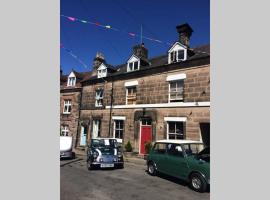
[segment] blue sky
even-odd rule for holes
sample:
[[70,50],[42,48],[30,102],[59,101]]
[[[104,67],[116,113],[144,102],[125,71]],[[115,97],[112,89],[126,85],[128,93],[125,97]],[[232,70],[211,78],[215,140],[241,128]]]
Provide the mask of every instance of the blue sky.
[[[178,34],[175,27],[180,24],[188,22],[194,31],[191,37],[191,47],[210,43],[210,0],[97,0],[60,0],[61,7],[60,14],[115,27],[122,31],[140,33],[140,27],[143,26],[143,35],[147,37],[154,38],[166,42],[172,43],[178,39]],[[65,75],[73,69],[80,72],[91,70],[93,59],[97,52],[103,52],[107,63],[114,65],[125,63],[131,55],[133,46],[140,43],[140,38],[130,36],[121,32],[106,29],[93,25],[77,22],[73,22],[63,17],[60,17],[60,42],[68,49],[69,49],[89,67],[86,68],[64,50],[60,48],[60,64]],[[160,55],[165,54],[170,47],[164,43],[163,44],[143,39],[150,58]]]

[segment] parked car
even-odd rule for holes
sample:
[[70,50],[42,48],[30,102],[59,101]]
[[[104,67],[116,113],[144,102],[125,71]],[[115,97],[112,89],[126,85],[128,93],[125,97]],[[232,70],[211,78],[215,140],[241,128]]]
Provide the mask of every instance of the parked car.
[[187,181],[190,185],[195,191],[202,192],[206,191],[208,185],[210,185],[210,147],[206,147],[201,143],[197,141],[185,140],[160,140],[156,141],[147,158],[147,170],[150,175],[156,175],[157,172],[161,172],[181,179]]
[[124,164],[122,148],[121,147],[115,138],[99,138],[95,139],[91,139],[90,144],[88,147],[87,152],[87,166],[88,170],[91,170],[95,168],[124,168]]
[[75,154],[76,153],[72,152],[72,137],[70,136],[60,136],[60,159],[63,158],[75,158]]

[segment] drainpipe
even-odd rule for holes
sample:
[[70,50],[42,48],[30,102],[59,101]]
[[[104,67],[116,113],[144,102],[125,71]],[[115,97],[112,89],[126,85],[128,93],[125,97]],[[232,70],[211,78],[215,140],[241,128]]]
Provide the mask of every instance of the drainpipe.
[[78,103],[78,107],[79,113],[78,117],[77,130],[76,140],[75,143],[74,147],[75,149],[78,145],[79,132],[80,128],[79,130],[80,124],[80,120],[81,108],[82,94],[83,88],[81,85],[80,99]]
[[110,107],[110,111],[109,126],[109,137],[112,137],[111,130],[111,125],[112,113],[113,99],[113,82],[114,84],[113,79],[112,77],[112,87],[111,92]]

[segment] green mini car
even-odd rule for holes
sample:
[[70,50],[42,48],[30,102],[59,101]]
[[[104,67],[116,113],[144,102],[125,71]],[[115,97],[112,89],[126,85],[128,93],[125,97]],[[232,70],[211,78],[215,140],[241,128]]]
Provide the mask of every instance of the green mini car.
[[185,140],[160,140],[156,141],[147,158],[147,170],[150,175],[156,175],[157,172],[159,172],[173,176],[181,179],[187,181],[194,190],[200,192],[205,192],[209,184],[210,186],[210,147],[206,147],[201,143],[197,141]]

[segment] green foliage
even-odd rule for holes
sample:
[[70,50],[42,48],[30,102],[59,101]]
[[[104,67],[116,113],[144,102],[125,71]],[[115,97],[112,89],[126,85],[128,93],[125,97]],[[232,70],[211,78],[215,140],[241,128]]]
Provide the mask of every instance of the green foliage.
[[149,153],[152,147],[152,143],[149,141],[145,143],[145,148],[146,154],[150,154]]
[[131,144],[129,140],[128,142],[125,146],[126,152],[132,152],[133,149]]

